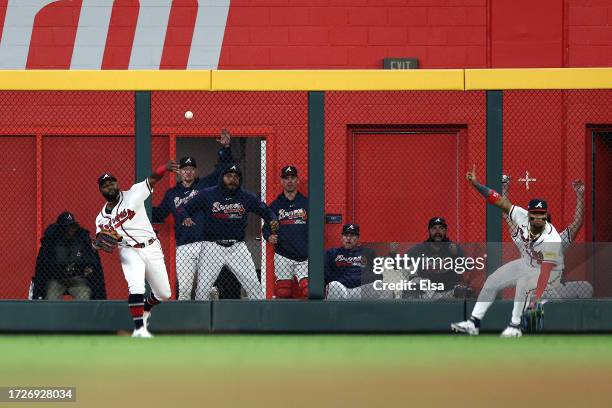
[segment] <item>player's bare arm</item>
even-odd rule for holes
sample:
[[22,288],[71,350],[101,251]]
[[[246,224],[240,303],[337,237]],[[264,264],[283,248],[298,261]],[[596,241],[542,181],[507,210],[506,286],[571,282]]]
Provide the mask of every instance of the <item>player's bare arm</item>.
[[221,130],[220,135],[216,142],[218,142],[226,148],[229,147],[231,140],[231,135],[229,131],[225,128],[224,128],[222,129]]
[[582,180],[576,180],[572,182],[572,186],[576,194],[576,206],[574,215],[572,223],[568,226],[570,235],[572,241],[574,240],[578,232],[582,226],[584,221],[585,207],[585,186]]
[[471,182],[474,188],[479,192],[486,198],[488,202],[496,206],[501,209],[505,213],[509,213],[512,206],[512,204],[507,198],[503,197],[498,193],[494,190],[490,188],[479,183],[476,174],[475,167],[477,166],[474,165],[471,171],[466,172],[466,176],[467,180]]
[[178,174],[180,169],[174,160],[170,160],[167,164],[163,166],[159,166],[148,179],[149,185],[153,188],[158,181],[162,179],[166,172],[172,172]]

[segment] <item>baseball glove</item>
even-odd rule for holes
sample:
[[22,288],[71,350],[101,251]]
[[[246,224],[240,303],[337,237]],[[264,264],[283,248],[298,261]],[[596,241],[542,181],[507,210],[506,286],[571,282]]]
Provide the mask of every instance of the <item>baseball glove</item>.
[[94,247],[104,250],[105,252],[112,253],[122,240],[122,236],[115,231],[109,230],[101,230],[96,236],[93,242]]
[[544,327],[544,304],[540,302],[535,303],[530,305],[523,313],[521,319],[521,323],[522,331],[525,332],[532,333],[542,331]]

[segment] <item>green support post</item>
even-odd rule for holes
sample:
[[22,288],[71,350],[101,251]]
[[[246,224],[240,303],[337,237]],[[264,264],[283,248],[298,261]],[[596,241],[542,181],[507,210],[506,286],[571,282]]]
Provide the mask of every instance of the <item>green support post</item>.
[[[135,94],[135,178],[136,182],[140,182],[151,175],[152,167],[152,145],[151,122],[151,91],[137,91]],[[145,207],[150,220],[152,213],[150,196],[145,203]]]
[[325,93],[320,91],[310,91],[308,95],[308,163],[309,175],[308,180],[309,202],[308,227],[309,275],[309,299],[324,299],[324,211],[325,207],[324,184],[324,129],[325,125],[324,104]]
[[[486,185],[500,193],[502,188],[503,160],[503,91],[499,90],[487,91],[486,96],[487,111],[486,116]],[[487,260],[488,269],[486,273],[490,274],[494,271],[501,265],[502,255],[502,214],[500,209],[486,203],[486,222]]]

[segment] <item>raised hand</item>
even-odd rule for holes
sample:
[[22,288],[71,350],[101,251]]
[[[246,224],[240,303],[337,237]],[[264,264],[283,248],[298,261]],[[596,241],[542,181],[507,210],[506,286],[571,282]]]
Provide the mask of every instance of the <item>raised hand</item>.
[[577,194],[584,194],[585,190],[585,186],[583,181],[581,180],[575,180],[572,182],[572,186],[574,190]]
[[227,147],[230,145],[231,137],[230,132],[225,128],[224,127],[221,131],[220,135],[217,141],[225,147]]
[[179,171],[179,167],[175,161],[174,160],[170,160],[166,165],[166,170],[170,172],[177,173],[178,175]]
[[477,182],[476,170],[476,166],[474,163],[472,170],[467,172],[466,175],[466,179],[472,183],[472,184],[476,184],[478,181]]

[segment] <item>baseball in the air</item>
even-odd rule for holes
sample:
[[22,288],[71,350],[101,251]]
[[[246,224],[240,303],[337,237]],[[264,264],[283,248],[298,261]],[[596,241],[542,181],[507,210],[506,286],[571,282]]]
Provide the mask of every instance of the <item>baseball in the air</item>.
[[186,111],[184,115],[186,119],[192,119],[193,117],[193,112],[191,111]]

